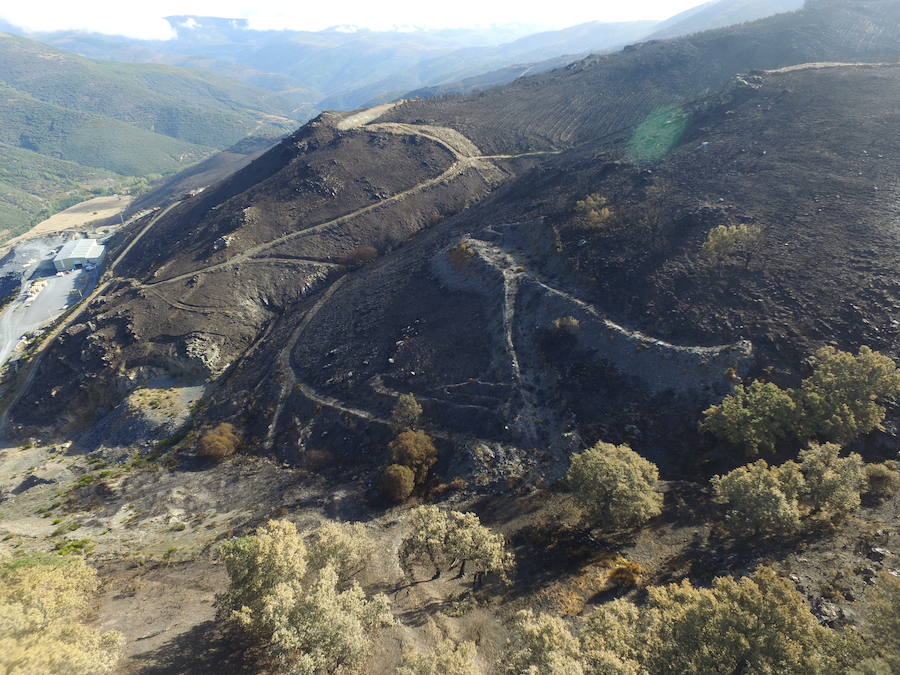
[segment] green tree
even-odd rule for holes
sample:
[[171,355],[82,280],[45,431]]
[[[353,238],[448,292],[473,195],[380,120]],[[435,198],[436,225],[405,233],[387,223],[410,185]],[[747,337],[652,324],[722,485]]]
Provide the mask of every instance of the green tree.
[[581,647],[578,640],[572,634],[564,620],[547,614],[535,615],[530,609],[517,612],[511,625],[508,640],[496,667],[499,672],[511,675],[581,675],[586,672],[581,662]]
[[573,454],[567,478],[572,490],[574,500],[594,526],[610,529],[628,528],[640,526],[661,512],[663,497],[656,490],[658,471],[655,465],[643,458],[626,445],[616,445],[600,442],[593,447],[580,454]]
[[701,251],[702,256],[711,264],[715,266],[723,266],[730,263],[735,259],[741,259],[748,268],[753,257],[761,247],[763,239],[763,228],[757,225],[739,224],[737,225],[720,225],[712,229],[709,233]]
[[787,536],[801,530],[801,517],[806,514],[831,521],[840,520],[860,506],[860,494],[865,484],[866,474],[865,466],[860,456],[854,452],[842,458],[840,447],[834,444],[811,444],[799,453],[799,461],[788,461],[779,466],[769,466],[763,459],[739,468],[723,476],[715,476],[710,480],[716,501],[727,506],[725,523],[730,532],[737,536],[757,536],[762,535]]
[[860,494],[864,486],[866,473],[862,459],[857,453],[851,453],[845,457],[840,457],[841,447],[832,443],[821,444],[811,443],[808,447],[800,452],[798,467],[803,476],[802,501],[816,513],[832,520],[839,520],[860,507]]
[[74,675],[98,675],[112,672],[119,661],[124,640],[117,631],[103,632],[85,623],[92,607],[98,584],[96,572],[80,558],[33,555],[21,558],[0,558],[0,672],[12,674],[64,673]]
[[727,506],[725,525],[730,532],[738,536],[753,536],[766,535],[785,536],[797,532],[800,527],[799,491],[803,482],[793,465],[783,469],[769,465],[762,459],[748,465],[740,467],[725,475],[712,477],[711,484],[716,501]]
[[865,346],[861,347],[857,355],[841,351],[829,346],[817,350],[813,357],[813,372],[802,384],[799,396],[804,411],[806,438],[820,436],[839,443],[844,443],[880,427],[885,415],[885,409],[878,401],[897,396],[900,392],[900,370],[890,358]]
[[348,584],[365,570],[374,553],[374,545],[362,523],[327,522],[317,527],[307,541],[309,567],[313,569],[323,569],[328,565],[332,566],[342,587]]
[[[709,589],[694,588],[689,582],[649,588],[647,602],[638,607],[623,599],[602,606],[587,618],[582,639],[583,653],[589,665],[596,653],[607,659],[613,654],[631,668],[638,664],[641,672],[657,675],[673,673],[698,674],[712,673],[807,674],[826,672],[846,672],[846,665],[834,661],[839,652],[840,634],[820,625],[790,581],[781,578],[764,566],[752,576],[740,579],[718,578]],[[607,669],[599,672],[624,672]]]
[[357,583],[344,590],[339,590],[338,578],[333,566],[327,565],[308,586],[297,580],[279,583],[264,597],[261,611],[255,615],[238,611],[237,616],[242,623],[253,625],[253,633],[267,635],[265,644],[267,655],[282,672],[294,675],[321,675],[325,673],[363,673],[373,646],[373,638],[378,629],[394,625],[388,598],[380,594],[368,599]]
[[370,544],[351,540],[366,537],[358,526],[322,526],[314,535],[308,548],[292,523],[285,521],[269,521],[250,536],[232,540],[224,545],[222,551],[229,577],[229,588],[216,599],[221,619],[231,622],[265,649],[266,658],[281,672],[302,675],[320,675],[324,673],[355,673],[364,670],[376,631],[393,623],[388,599],[383,594],[367,597],[358,584],[350,580],[371,548]]
[[875,650],[881,657],[888,667],[885,673],[893,673],[900,672],[900,579],[887,572],[881,572],[878,578],[876,586],[872,588],[867,599],[867,609],[864,625],[864,630]]
[[423,409],[416,399],[413,394],[401,394],[398,398],[392,411],[390,422],[391,426],[395,433],[399,433],[408,430],[412,430],[419,429],[422,423]]
[[790,392],[781,389],[777,385],[756,380],[746,387],[740,384],[720,404],[712,406],[704,411],[700,429],[742,449],[750,456],[758,456],[760,452],[773,453],[778,443],[794,434],[799,422],[797,406]]
[[[298,533],[294,524],[283,520],[272,520],[257,528],[253,535],[233,539],[225,543],[220,550],[230,580],[229,587],[216,598],[221,618],[228,619],[235,612],[248,610],[252,613],[258,614],[266,597],[280,583],[306,577],[308,561],[308,551],[305,543]],[[245,622],[249,629],[254,624]]]
[[415,564],[429,564],[435,568],[435,578],[455,562],[460,562],[460,577],[463,573],[467,563],[479,573],[496,572],[503,574],[512,567],[512,557],[507,551],[504,537],[482,525],[476,514],[443,509],[433,505],[415,507],[408,515],[408,533],[401,542],[399,553],[400,564],[410,575]]
[[476,648],[474,642],[464,642],[457,644],[450,640],[445,639],[440,641],[434,650],[424,654],[413,649],[408,648],[403,651],[401,663],[395,675],[480,675],[480,670],[475,666]]

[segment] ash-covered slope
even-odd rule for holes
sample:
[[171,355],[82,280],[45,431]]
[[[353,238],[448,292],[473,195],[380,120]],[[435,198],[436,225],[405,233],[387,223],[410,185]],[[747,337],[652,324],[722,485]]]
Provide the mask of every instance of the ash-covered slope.
[[[113,251],[115,278],[61,334],[39,363],[30,387],[12,409],[12,422],[27,432],[53,419],[57,434],[84,426],[119,402],[122,392],[151,377],[176,376],[212,380],[204,415],[234,421],[255,446],[296,461],[308,449],[346,450],[356,456],[380,457],[386,417],[399,392],[413,392],[422,402],[437,437],[468,448],[467,461],[523,469],[596,437],[627,441],[660,461],[677,431],[693,429],[700,409],[726,392],[735,378],[766,366],[795,369],[807,347],[831,340],[847,348],[865,342],[896,355],[896,337],[900,148],[895,133],[900,95],[900,66],[807,67],[730,79],[736,70],[771,65],[779,49],[786,64],[804,61],[896,60],[900,53],[895,2],[849,2],[822,6],[740,28],[642,48],[467,98],[386,106],[354,115],[324,115],[227,180],[136,228]],[[701,265],[696,252],[712,226],[748,221],[766,227],[765,246],[749,269],[721,275]],[[618,218],[610,229],[589,234],[574,221],[574,202],[590,193],[604,194]],[[577,339],[553,337],[552,320],[568,315],[579,320]],[[638,142],[649,126],[654,156]],[[362,267],[369,246],[381,258]],[[661,144],[675,122],[685,128]]]
[[803,11],[775,16],[754,23],[715,30],[675,40],[649,42],[629,47],[617,54],[590,57],[559,70],[520,79],[508,85],[469,96],[407,102],[387,114],[383,120],[444,124],[460,131],[488,152],[508,152],[560,148],[583,143],[597,143],[610,134],[624,133],[661,105],[684,103],[717,90],[738,72],[823,61],[895,61],[898,56],[898,35],[900,31],[900,4],[889,0],[812,0]]

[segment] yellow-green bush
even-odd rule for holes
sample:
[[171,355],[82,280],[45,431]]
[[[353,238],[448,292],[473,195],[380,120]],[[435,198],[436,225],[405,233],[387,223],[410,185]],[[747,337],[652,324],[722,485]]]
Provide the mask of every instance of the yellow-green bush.
[[80,558],[62,558],[58,556],[32,556],[0,559],[0,671],[11,674],[68,673],[74,675],[95,675],[112,672],[119,660],[124,640],[120,634],[114,631],[104,633],[87,625],[85,621],[91,610],[98,583],[96,573]]
[[591,227],[598,228],[610,222],[615,214],[609,206],[609,200],[605,197],[597,193],[586,196],[583,200],[576,201],[575,210],[584,220],[585,224]]
[[368,597],[351,577],[362,557],[368,557],[368,547],[358,541],[365,537],[360,527],[343,524],[325,526],[316,531],[309,544],[305,543],[292,523],[285,521],[269,521],[252,535],[228,541],[221,550],[229,577],[229,588],[217,598],[219,617],[235,626],[264,649],[265,658],[280,673],[315,675],[322,673],[355,673],[364,671],[377,629],[393,624],[387,597],[381,594]]
[[775,384],[755,381],[749,386],[737,385],[733,393],[704,412],[700,428],[743,450],[751,456],[764,452],[772,453],[779,443],[794,437],[802,442],[815,439],[844,443],[880,427],[886,412],[882,401],[900,395],[900,370],[890,358],[863,346],[856,355],[829,347],[817,350],[811,359],[813,368],[810,376],[804,379],[798,389],[782,389]]
[[757,225],[739,224],[737,225],[719,225],[710,231],[702,247],[701,254],[711,265],[722,266],[730,263],[736,259],[742,259],[747,267],[761,246],[763,239],[763,228]]
[[416,399],[412,394],[401,394],[398,399],[392,411],[390,422],[391,426],[395,433],[399,433],[408,430],[420,429],[422,423],[423,409]]
[[600,442],[585,452],[573,454],[567,477],[575,502],[585,514],[593,526],[613,530],[640,526],[661,512],[663,497],[656,489],[658,471],[656,466],[636,453],[627,446]]

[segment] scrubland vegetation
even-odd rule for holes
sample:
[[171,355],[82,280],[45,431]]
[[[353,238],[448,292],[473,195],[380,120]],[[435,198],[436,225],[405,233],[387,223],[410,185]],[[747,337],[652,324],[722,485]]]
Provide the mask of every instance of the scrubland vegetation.
[[[611,569],[609,585],[621,596],[577,612],[574,620],[525,608],[509,615],[507,639],[489,672],[517,674],[738,673],[888,672],[896,664],[900,579],[884,574],[866,602],[865,618],[858,628],[835,629],[822,625],[794,584],[764,565],[748,576],[716,578],[709,588],[689,582],[643,587],[641,595],[620,595],[641,585],[642,569],[627,560]],[[895,395],[900,387],[893,362],[865,347],[855,356],[828,347],[815,353],[810,376],[794,391],[756,380],[706,412],[703,427],[747,452],[773,454],[786,443],[806,443],[795,458],[773,465],[762,459],[710,479],[712,500],[722,508],[724,531],[738,542],[789,541],[805,535],[825,533],[859,509],[864,497],[875,503],[896,497],[900,476],[894,463],[869,463],[826,438],[848,439],[877,427],[885,412],[878,402]],[[354,579],[365,569],[375,547],[362,525],[328,524],[303,538],[289,522],[272,521],[250,536],[232,540],[222,548],[232,585],[219,599],[220,616],[258,646],[259,658],[285,673],[361,672],[382,630],[396,624],[387,596],[367,594]],[[435,505],[421,505],[403,514],[397,561],[409,580],[438,579],[455,569],[457,577],[473,573],[476,587],[489,578],[498,585],[516,578],[515,556],[503,536],[481,523],[477,515]],[[627,446],[600,442],[583,452],[573,453],[564,486],[584,527],[605,532],[639,529],[664,510],[657,467]],[[397,435],[388,448],[390,465],[382,477],[381,490],[391,501],[402,502],[428,475],[438,457],[434,444],[423,430],[423,410],[413,396],[404,395],[393,409],[392,424]],[[409,675],[469,675],[484,672],[476,643],[444,638],[429,651],[410,644],[403,647],[397,672]],[[572,322],[560,319],[559,330],[570,330]]]
[[[665,580],[622,554],[624,542],[659,529],[663,521],[682,518],[656,465],[625,444],[600,442],[570,455],[566,474],[542,494],[559,498],[564,512],[546,511],[554,536],[546,555],[575,559],[588,547],[608,557],[591,596],[570,598],[561,592],[559,607],[515,598],[532,598],[535,560],[546,544],[527,527],[510,536],[459,502],[425,503],[444,494],[437,487],[445,441],[434,441],[422,405],[409,393],[398,397],[386,426],[383,468],[373,484],[391,505],[414,500],[414,505],[392,509],[392,523],[327,521],[299,530],[292,520],[270,520],[240,536],[228,536],[213,549],[227,572],[228,584],[216,597],[217,624],[254,668],[273,673],[366,673],[387,644],[397,644],[391,668],[406,675],[517,673],[547,674],[784,673],[886,673],[896,666],[900,580],[889,572],[873,578],[871,591],[860,602],[858,620],[848,625],[824,625],[798,587],[764,559],[732,576],[709,576],[705,582],[683,575]],[[762,381],[736,385],[733,393],[704,413],[701,427],[723,446],[757,459],[711,478],[695,499],[719,547],[790,547],[831,536],[865,506],[873,508],[896,499],[900,484],[896,461],[869,462],[844,444],[877,427],[900,388],[896,366],[889,358],[863,346],[856,355],[826,347],[813,354],[806,377],[792,390]],[[8,558],[3,564],[0,609],[8,618],[0,629],[0,658],[10,672],[112,673],[122,650],[122,636],[96,629],[91,618],[98,577],[82,560],[90,550],[71,539],[52,556]],[[441,634],[423,644],[400,631],[409,607],[400,610],[399,595],[422,584],[465,589],[441,610],[451,617],[482,605],[497,613],[502,635],[492,643]],[[180,440],[222,468],[249,449],[242,429],[224,421]],[[578,336],[579,321],[565,315],[550,323],[557,340]]]
[[123,642],[122,636],[114,631],[104,633],[89,625],[97,583],[97,575],[81,558],[50,555],[32,555],[0,559],[0,666],[5,673],[70,673],[74,675],[93,675],[112,672],[118,662]]
[[818,349],[811,359],[812,374],[803,380],[799,389],[783,389],[773,383],[756,380],[747,386],[741,384],[721,403],[705,411],[701,429],[717,436],[729,444],[740,448],[750,456],[774,452],[779,444],[819,439],[845,443],[878,428],[885,416],[885,409],[881,402],[900,394],[900,371],[890,358],[863,346],[856,355],[829,347]]

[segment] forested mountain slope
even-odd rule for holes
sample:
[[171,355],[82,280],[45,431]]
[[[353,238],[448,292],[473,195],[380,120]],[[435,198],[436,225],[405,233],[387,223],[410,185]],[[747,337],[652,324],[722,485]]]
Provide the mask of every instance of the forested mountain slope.
[[[88,197],[91,191],[111,189],[125,182],[126,177],[168,173],[189,165],[250,135],[277,137],[297,124],[282,113],[289,113],[290,106],[269,93],[219,78],[169,66],[100,63],[21,37],[0,32],[0,143],[11,148],[7,170],[3,173],[0,200],[3,220],[0,224],[10,235],[26,228],[58,206]],[[77,169],[59,161],[77,164]]]

